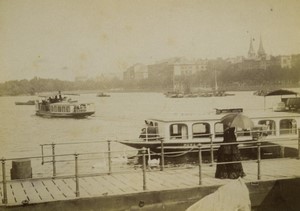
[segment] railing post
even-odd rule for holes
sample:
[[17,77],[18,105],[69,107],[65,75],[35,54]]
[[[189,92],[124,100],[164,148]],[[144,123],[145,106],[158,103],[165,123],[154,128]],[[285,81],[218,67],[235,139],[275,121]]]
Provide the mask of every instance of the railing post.
[[147,189],[146,180],[146,148],[143,147],[142,149],[143,163],[143,168],[142,166],[143,170],[143,190],[146,190]]
[[300,159],[300,127],[298,130],[298,159]]
[[108,166],[109,170],[108,168],[109,174],[111,174],[111,140],[109,140],[107,141],[108,145],[107,144],[108,148]]
[[7,193],[7,189],[6,174],[5,164],[5,160],[6,159],[2,158],[2,173],[3,181],[2,179],[3,187],[3,197],[2,202],[3,204],[7,204],[8,202]]
[[199,185],[202,185],[202,157],[201,144],[198,144],[199,154],[198,153],[199,157]]
[[213,166],[214,160],[213,144],[213,136],[214,135],[210,134],[210,150],[211,162],[210,166]]
[[43,145],[41,143],[40,147],[41,146],[42,160],[42,164],[41,162],[42,166],[44,163],[44,154]]
[[55,153],[55,143],[52,143],[52,158],[53,172],[53,178],[56,177],[56,168]]
[[164,171],[164,162],[165,164],[164,159],[164,147],[163,138],[161,138],[161,166],[160,170],[163,171]]
[[78,158],[79,154],[76,153],[74,154],[75,158],[75,175],[76,189],[75,193],[76,197],[79,197],[80,196],[79,185],[78,165]]
[[257,179],[260,180],[261,178],[261,143],[259,142],[260,140],[260,138],[258,138],[257,147],[257,165],[258,163],[257,170]]
[[280,146],[280,157],[283,158],[285,157],[285,147],[284,146]]

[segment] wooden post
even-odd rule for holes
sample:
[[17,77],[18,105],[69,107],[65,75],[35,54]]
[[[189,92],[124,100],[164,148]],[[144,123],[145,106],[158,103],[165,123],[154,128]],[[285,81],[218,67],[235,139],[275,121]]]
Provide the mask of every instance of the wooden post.
[[[260,180],[261,178],[261,144],[259,141],[257,144],[257,165],[258,163],[257,169],[258,167],[257,172],[257,179]],[[257,140],[260,141],[260,139]]]
[[79,186],[78,167],[78,154],[76,153],[74,154],[75,158],[75,175],[76,189],[75,193],[76,197],[79,197],[80,195]]
[[2,157],[2,174],[3,182],[2,180],[3,186],[3,197],[2,202],[3,204],[7,204],[8,202],[7,193],[7,189],[6,176],[5,161],[4,157],[3,159]]
[[298,130],[298,159],[300,159],[300,127]]
[[53,171],[53,178],[57,177],[56,176],[56,168],[55,153],[55,143],[52,143],[52,157]]
[[108,160],[109,174],[111,174],[111,165],[112,167],[111,162],[111,140],[109,140],[107,141],[108,145]]
[[146,179],[146,149],[144,146],[142,149],[143,163],[143,168],[142,166],[143,170],[143,190],[147,190]]
[[198,144],[199,154],[198,153],[199,157],[199,185],[202,185],[202,157],[201,144]]
[[161,166],[160,170],[163,171],[164,171],[164,162],[165,164],[164,159],[164,147],[163,138],[161,138]]

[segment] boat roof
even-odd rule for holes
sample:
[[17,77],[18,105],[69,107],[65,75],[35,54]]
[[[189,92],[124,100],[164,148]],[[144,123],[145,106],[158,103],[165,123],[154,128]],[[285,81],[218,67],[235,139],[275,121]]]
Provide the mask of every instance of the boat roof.
[[267,96],[271,96],[282,95],[280,96],[285,95],[296,95],[296,96],[300,94],[298,93],[290,90],[278,89],[280,90],[275,90],[271,91],[264,95],[265,97]]
[[[229,113],[216,114],[210,113],[212,114],[205,114],[185,113],[174,113],[172,114],[167,114],[152,118],[148,118],[147,120],[151,121],[166,122],[164,123],[171,122],[181,122],[200,121],[217,121],[221,119],[223,117],[229,114]],[[263,111],[252,111],[250,112],[242,112],[242,114],[247,116],[252,119],[271,118],[287,118],[296,117],[300,118],[300,114],[298,113],[286,112]]]

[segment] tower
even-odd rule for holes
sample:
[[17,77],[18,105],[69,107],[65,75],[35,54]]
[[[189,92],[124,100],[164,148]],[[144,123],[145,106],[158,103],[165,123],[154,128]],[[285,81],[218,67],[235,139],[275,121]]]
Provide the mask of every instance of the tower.
[[257,51],[258,58],[263,59],[267,58],[266,57],[266,54],[264,49],[263,46],[262,39],[260,35],[260,40],[258,52]]
[[250,37],[250,46],[248,52],[248,58],[251,59],[255,59],[256,54],[255,53],[253,46],[253,42],[252,44],[253,39],[254,38]]

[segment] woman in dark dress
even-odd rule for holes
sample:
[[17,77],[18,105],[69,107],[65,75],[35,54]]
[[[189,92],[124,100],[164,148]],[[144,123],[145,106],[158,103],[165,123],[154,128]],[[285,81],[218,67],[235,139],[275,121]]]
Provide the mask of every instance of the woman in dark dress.
[[[240,177],[244,177],[245,175],[241,162],[237,162],[239,163],[221,164],[217,164],[215,176],[216,178],[227,179],[236,179]],[[239,161],[241,160],[240,153],[238,148],[238,144],[232,144],[230,145],[223,145],[219,147],[217,154],[217,162],[224,162]],[[232,143],[237,142],[236,138],[235,133],[234,134],[235,128],[233,127],[227,127],[224,131],[224,139],[223,143]]]

